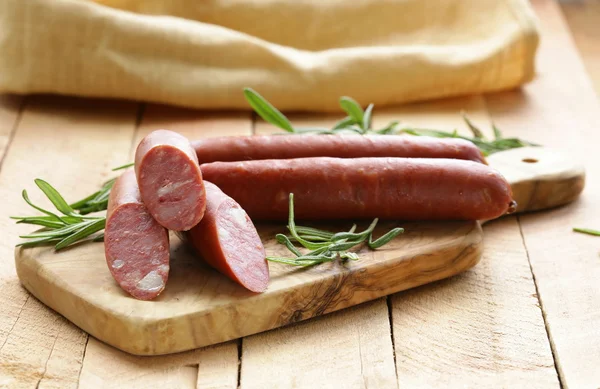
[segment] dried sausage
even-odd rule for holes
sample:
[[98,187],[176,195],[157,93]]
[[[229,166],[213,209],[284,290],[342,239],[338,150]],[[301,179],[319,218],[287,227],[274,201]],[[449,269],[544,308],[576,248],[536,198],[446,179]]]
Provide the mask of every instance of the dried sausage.
[[254,292],[263,292],[267,287],[269,280],[269,274],[264,247],[252,222],[244,210],[232,199],[221,191],[217,186],[205,181],[207,204],[205,215],[200,223],[183,235],[185,240],[189,242],[200,256],[210,265],[244,287]]
[[196,154],[187,138],[175,132],[164,130],[157,130],[146,136],[137,147],[135,158],[135,169],[142,198],[152,216],[164,227],[176,231],[182,231],[190,229],[200,221],[204,214],[206,202],[202,177]]
[[320,157],[280,160],[270,160],[235,162],[215,162],[201,166],[204,177],[215,184],[239,203],[254,220],[285,220],[288,216],[288,193],[294,193],[296,218],[312,220],[372,218],[412,220],[483,220],[492,219],[513,211],[515,206],[510,185],[498,172],[486,165],[470,161],[451,159],[391,158],[360,158],[348,159]]
[[167,230],[154,220],[143,203],[138,188],[134,171],[132,169],[123,173],[116,181],[111,191],[108,203],[107,218],[105,230],[105,254],[109,270],[121,288],[137,299],[150,300],[158,296],[164,289],[168,278],[169,270],[169,239]]
[[485,159],[480,150],[471,142],[457,138],[440,138],[405,135],[268,135],[264,136],[239,136],[208,138],[193,141],[192,145],[196,151],[200,164],[219,161],[226,162],[233,161],[319,157],[357,158],[362,157],[389,157],[462,159],[485,163]]

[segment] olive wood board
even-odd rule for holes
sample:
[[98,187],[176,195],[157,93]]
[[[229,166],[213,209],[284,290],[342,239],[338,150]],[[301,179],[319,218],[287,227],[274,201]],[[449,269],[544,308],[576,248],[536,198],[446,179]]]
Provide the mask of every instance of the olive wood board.
[[[122,291],[111,276],[106,263],[102,243],[85,243],[56,253],[50,246],[15,250],[16,269],[22,285],[41,301],[96,338],[124,351],[138,355],[159,355],[173,353],[214,344],[284,326],[458,274],[478,264],[483,250],[482,222],[416,222],[386,221],[378,225],[376,236],[393,227],[402,226],[406,232],[375,252],[361,247],[358,261],[327,263],[308,268],[301,268],[275,263],[269,263],[271,282],[265,293],[257,294],[248,291],[202,263],[175,235],[171,234],[171,269],[165,291],[154,301],[138,301]],[[552,208],[575,200],[583,189],[585,178],[584,168],[570,157],[560,152],[538,147],[515,149],[494,154],[488,158],[489,164],[499,170],[511,183],[519,212]],[[274,240],[275,233],[285,232],[285,222],[257,225],[268,255],[288,255],[286,249]],[[312,225],[336,231],[349,228],[349,223],[321,223]],[[367,221],[361,221],[359,227],[366,227]]]

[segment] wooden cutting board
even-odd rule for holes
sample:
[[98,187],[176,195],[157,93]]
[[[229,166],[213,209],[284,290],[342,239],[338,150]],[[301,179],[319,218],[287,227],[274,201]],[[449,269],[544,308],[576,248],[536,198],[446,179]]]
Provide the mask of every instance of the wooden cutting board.
[[[34,296],[93,336],[124,351],[139,355],[159,355],[187,350],[222,342],[279,327],[455,275],[477,265],[483,250],[483,236],[480,222],[455,222],[417,223],[385,222],[378,225],[377,234],[394,226],[403,226],[407,231],[383,248],[375,251],[360,249],[360,261],[343,264],[337,262],[302,269],[270,262],[271,283],[267,291],[261,294],[252,294],[202,263],[172,234],[171,271],[166,289],[156,300],[148,302],[133,299],[119,288],[108,271],[102,243],[87,243],[56,253],[49,247],[25,249],[17,248],[15,252],[16,269],[21,282]],[[581,165],[564,154],[543,148],[522,148],[495,154],[487,160],[510,181],[521,212],[550,208],[573,201],[584,188],[585,174]],[[285,231],[285,223],[257,225],[268,255],[286,255],[286,249],[273,240],[276,233]],[[349,224],[319,224],[319,228],[348,229]]]

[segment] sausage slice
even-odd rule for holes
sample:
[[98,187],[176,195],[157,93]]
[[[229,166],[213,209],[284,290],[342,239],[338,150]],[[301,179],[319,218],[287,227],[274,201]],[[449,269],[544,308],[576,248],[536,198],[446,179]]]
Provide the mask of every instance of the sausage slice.
[[197,156],[189,141],[178,133],[166,130],[157,130],[146,136],[137,147],[135,158],[135,169],[142,198],[151,215],[164,227],[176,231],[189,230],[201,220],[204,214],[206,203],[202,174],[199,168]]
[[169,275],[169,239],[167,230],[155,221],[148,211],[141,198],[134,171],[132,169],[123,173],[114,184],[109,197],[104,241],[107,264],[112,275],[121,288],[137,299],[144,300],[150,300],[156,298],[164,289]]
[[209,182],[205,181],[207,204],[205,215],[201,222],[185,234],[184,238],[209,265],[249,290],[255,292],[262,292],[267,288],[269,281],[269,272],[264,247],[254,225],[246,213],[237,202],[225,194],[215,185]]

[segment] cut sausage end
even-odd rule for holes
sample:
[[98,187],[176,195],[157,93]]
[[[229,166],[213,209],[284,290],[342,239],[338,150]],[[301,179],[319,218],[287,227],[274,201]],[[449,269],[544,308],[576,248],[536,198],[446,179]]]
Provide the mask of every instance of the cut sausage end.
[[189,230],[201,220],[205,211],[206,202],[204,185],[202,179],[202,174],[196,161],[190,158],[188,154],[176,147],[169,145],[157,145],[146,152],[137,169],[137,178],[143,200],[153,217],[164,227],[176,231]]
[[186,234],[186,241],[191,244],[204,261],[217,270],[252,292],[260,293],[266,290],[269,282],[269,272],[264,247],[254,225],[247,214],[238,203],[225,194],[216,186],[209,182],[205,182],[207,201],[206,213],[202,221]]
[[259,293],[265,291],[269,282],[269,274],[264,247],[252,222],[244,210],[232,200],[230,199],[222,203],[217,212],[220,216],[216,222],[218,239],[229,269],[236,280],[243,286],[251,291]]
[[107,221],[105,233],[105,251],[107,263],[111,273],[120,286],[127,292],[137,299],[144,300],[150,300],[156,298],[164,289],[169,275],[169,243],[167,231],[153,219],[143,204],[128,203],[119,206],[113,210]]

